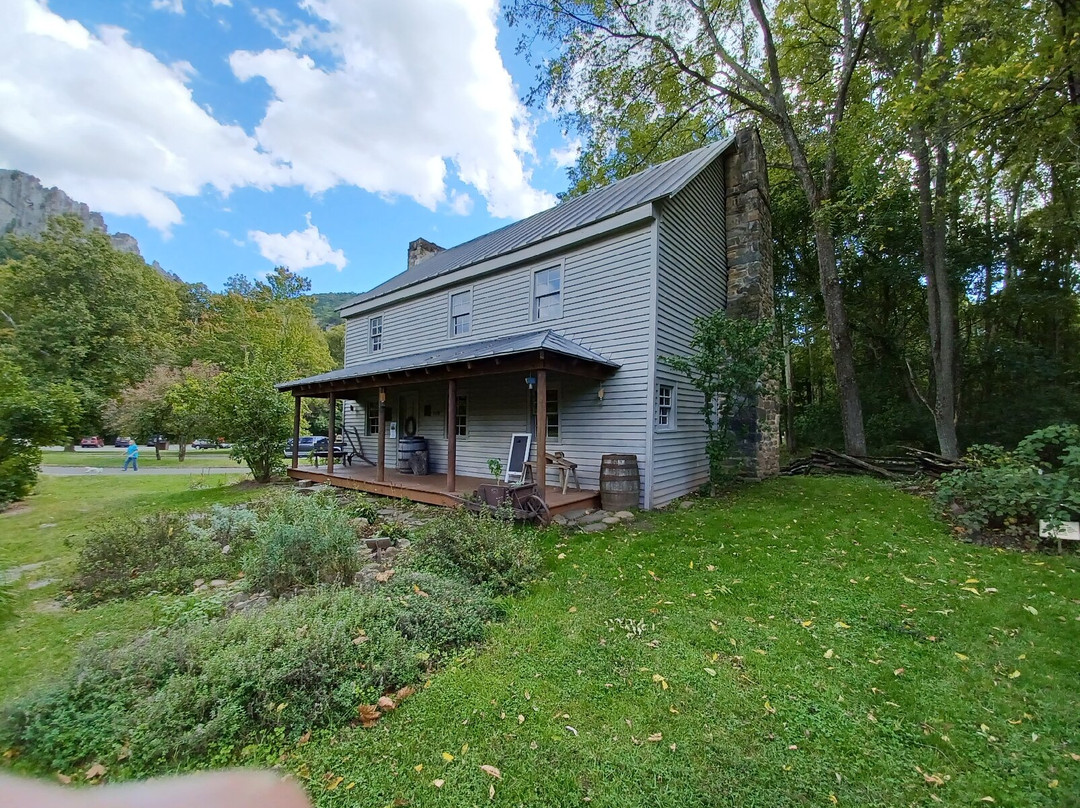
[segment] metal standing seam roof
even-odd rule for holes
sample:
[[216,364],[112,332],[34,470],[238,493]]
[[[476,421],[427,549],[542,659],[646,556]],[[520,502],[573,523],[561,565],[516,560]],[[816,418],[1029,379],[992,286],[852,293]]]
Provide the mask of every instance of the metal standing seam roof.
[[677,193],[735,141],[733,136],[648,168],[608,186],[568,200],[532,216],[433,255],[380,285],[348,301],[339,310],[365,302],[429,279],[505,254],[619,214],[643,204],[671,196]]
[[569,357],[582,360],[613,369],[619,369],[620,365],[553,331],[549,330],[493,339],[397,357],[360,363],[319,375],[277,384],[276,388],[282,392],[302,386],[355,379],[380,374],[404,371],[543,350]]

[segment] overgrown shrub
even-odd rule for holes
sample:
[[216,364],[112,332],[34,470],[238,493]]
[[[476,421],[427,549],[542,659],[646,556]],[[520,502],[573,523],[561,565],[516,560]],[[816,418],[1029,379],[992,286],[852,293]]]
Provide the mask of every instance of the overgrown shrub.
[[1022,539],[1036,539],[1039,519],[1055,522],[1077,519],[1080,515],[1080,427],[1068,424],[1048,427],[1028,435],[1011,454],[1000,447],[983,445],[974,446],[965,457],[971,468],[944,475],[937,484],[936,499],[940,506],[948,508],[955,522],[977,537],[989,531],[999,532]]
[[320,495],[308,496],[291,494],[277,500],[262,516],[256,529],[254,540],[244,559],[244,572],[254,588],[268,590],[275,596],[294,589],[320,584],[342,584],[350,582],[359,565],[357,533],[349,521],[350,512],[339,506],[333,497]]
[[531,532],[516,528],[512,522],[483,513],[474,515],[459,509],[443,518],[432,521],[414,538],[407,563],[410,567],[482,586],[494,595],[507,595],[519,592],[539,568],[539,555],[534,545]]
[[213,517],[202,514],[192,516],[171,512],[160,513],[134,518],[119,517],[101,526],[92,528],[79,556],[76,576],[71,587],[78,603],[83,604],[116,598],[129,598],[152,591],[180,592],[190,588],[196,578],[230,577],[240,568],[235,549],[229,542],[239,538],[228,532],[228,541],[220,542],[202,522]]
[[261,612],[240,614],[227,620],[185,621],[147,634],[119,649],[98,647],[85,651],[64,679],[12,705],[0,721],[0,745],[17,749],[22,760],[45,770],[68,770],[93,760],[114,761],[125,746],[133,775],[235,757],[242,745],[281,733],[293,738],[310,729],[354,720],[360,703],[373,703],[380,694],[416,681],[431,658],[445,648],[480,638],[484,622],[496,613],[489,600],[463,585],[415,572],[400,577],[394,585],[365,594],[355,589],[330,590],[274,603]]

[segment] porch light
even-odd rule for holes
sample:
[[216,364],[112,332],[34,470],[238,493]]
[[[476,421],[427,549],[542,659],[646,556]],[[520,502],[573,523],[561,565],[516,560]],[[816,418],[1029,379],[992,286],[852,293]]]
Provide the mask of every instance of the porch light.
[[535,376],[527,376],[525,381],[531,391],[533,389],[537,381]]
[[597,397],[601,403],[603,402],[606,392],[602,383],[597,390]]

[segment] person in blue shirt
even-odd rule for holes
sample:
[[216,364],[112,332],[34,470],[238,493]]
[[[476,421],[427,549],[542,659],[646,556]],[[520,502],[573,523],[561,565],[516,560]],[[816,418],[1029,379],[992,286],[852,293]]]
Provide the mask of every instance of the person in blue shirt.
[[123,469],[125,472],[128,468],[128,465],[131,464],[134,471],[138,471],[138,465],[139,447],[137,441],[132,441],[127,448]]

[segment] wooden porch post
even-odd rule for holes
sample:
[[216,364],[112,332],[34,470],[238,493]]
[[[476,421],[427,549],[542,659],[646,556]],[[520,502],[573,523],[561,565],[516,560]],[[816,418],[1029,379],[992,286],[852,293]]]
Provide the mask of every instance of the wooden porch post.
[[546,499],[546,475],[547,471],[546,454],[547,428],[547,411],[546,402],[547,387],[546,370],[541,369],[537,371],[537,399],[536,432],[537,462],[536,460],[537,480],[540,487],[540,496]]
[[329,438],[327,462],[327,474],[332,476],[334,469],[334,454],[336,430],[336,398],[334,393],[330,393],[328,398],[329,416]]
[[299,455],[299,443],[302,397],[297,394],[294,398],[294,418],[292,434],[292,445],[291,466],[294,470],[298,467]]
[[447,491],[453,493],[456,489],[456,419],[457,415],[456,400],[456,380],[452,378],[448,380],[447,427]]
[[377,469],[376,478],[377,482],[385,482],[385,454],[386,432],[386,419],[385,415],[386,405],[386,391],[384,387],[380,387],[378,393],[378,438]]

